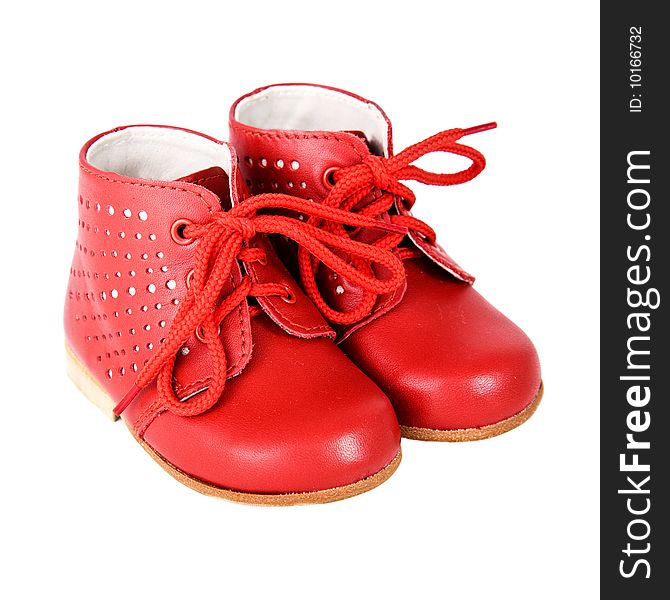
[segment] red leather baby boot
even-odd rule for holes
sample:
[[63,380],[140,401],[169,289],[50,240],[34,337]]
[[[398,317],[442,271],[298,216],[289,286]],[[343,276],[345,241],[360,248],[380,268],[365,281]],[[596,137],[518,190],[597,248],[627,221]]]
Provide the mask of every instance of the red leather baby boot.
[[[93,138],[81,151],[78,235],[65,304],[65,329],[69,374],[85,394],[111,416],[121,415],[141,446],[174,478],[201,492],[243,502],[270,504],[321,503],[340,499],[372,489],[391,475],[400,461],[399,428],[389,399],[334,345],[332,331],[277,258],[265,236],[271,232],[298,241],[321,262],[369,287],[395,288],[402,279],[402,264],[390,253],[370,253],[369,245],[345,242],[292,217],[277,215],[278,210],[332,219],[353,227],[380,226],[377,221],[279,194],[262,196],[242,201],[236,156],[228,145],[190,131],[166,127],[136,126],[116,129]],[[339,252],[379,262],[390,276],[377,278],[342,261]]]
[[[287,240],[277,240],[280,256],[300,279],[303,289],[338,332],[338,340],[345,353],[387,393],[393,403],[405,437],[427,440],[461,441],[479,439],[501,434],[526,421],[538,406],[542,392],[539,361],[535,349],[524,333],[472,289],[473,278],[454,262],[436,242],[434,230],[410,214],[416,195],[401,181],[414,180],[427,184],[446,186],[466,182],[480,173],[486,163],[480,152],[457,142],[465,136],[492,128],[495,124],[444,131],[393,155],[391,123],[377,104],[335,88],[302,84],[286,84],[259,89],[237,100],[230,111],[231,142],[238,151],[242,171],[254,195],[274,189],[407,228],[406,235],[365,229],[356,230],[310,217],[307,222],[337,235],[393,251],[405,262],[406,284],[390,293],[374,294],[351,282]],[[473,164],[461,172],[449,174],[430,173],[413,165],[415,159],[432,152],[450,152],[469,158]]]

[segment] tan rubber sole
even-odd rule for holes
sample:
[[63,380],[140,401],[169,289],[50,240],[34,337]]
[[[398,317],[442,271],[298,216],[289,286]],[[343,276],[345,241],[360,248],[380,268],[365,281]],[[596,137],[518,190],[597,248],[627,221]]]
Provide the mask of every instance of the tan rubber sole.
[[[132,434],[146,452],[168,473],[179,482],[200,493],[246,504],[281,506],[328,503],[344,499],[364,493],[376,487],[385,481],[394,473],[401,461],[401,450],[388,465],[373,475],[348,485],[322,490],[276,494],[266,494],[250,493],[221,488],[188,475],[169,462],[129,428]],[[68,376],[86,397],[106,415],[114,421],[119,419],[113,412],[115,404],[113,400],[100,386],[86,368],[66,345],[66,368]]]
[[396,456],[385,468],[368,477],[348,485],[317,491],[274,494],[262,494],[242,492],[218,487],[186,474],[170,463],[142,440],[137,440],[145,450],[164,470],[181,483],[198,492],[209,496],[213,496],[236,502],[248,504],[274,506],[286,506],[306,504],[323,504],[338,501],[364,493],[378,486],[385,481],[394,473],[401,461],[401,450]]
[[401,433],[404,438],[426,441],[460,442],[481,440],[500,435],[518,427],[531,417],[540,403],[544,390],[542,382],[535,398],[528,406],[518,413],[497,423],[480,427],[450,430],[443,430],[406,426],[401,426]]

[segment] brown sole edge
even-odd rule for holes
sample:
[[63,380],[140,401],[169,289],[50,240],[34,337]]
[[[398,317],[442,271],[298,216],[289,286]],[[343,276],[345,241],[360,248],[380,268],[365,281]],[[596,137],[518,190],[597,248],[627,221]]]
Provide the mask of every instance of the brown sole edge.
[[531,417],[539,405],[545,389],[542,382],[537,394],[532,402],[520,412],[500,422],[480,427],[450,430],[443,430],[406,426],[401,425],[401,433],[403,438],[425,441],[460,442],[483,440],[503,434],[519,426]]
[[[150,456],[169,474],[179,482],[194,490],[206,495],[218,497],[236,502],[259,505],[286,506],[304,504],[321,504],[337,501],[361,494],[378,486],[393,474],[401,461],[401,450],[387,466],[373,475],[348,485],[318,491],[277,494],[258,494],[242,492],[220,488],[190,476],[171,464],[128,427],[132,435]],[[66,343],[66,365],[68,375],[83,394],[87,398],[112,420],[119,420],[113,412],[115,404],[111,397],[105,392]]]
[[131,431],[136,439],[144,449],[165,471],[182,484],[202,494],[240,503],[267,506],[287,506],[311,504],[325,504],[349,498],[366,492],[378,486],[389,478],[396,470],[401,461],[402,454],[400,450],[393,460],[385,467],[373,475],[353,483],[338,487],[315,491],[274,494],[250,493],[221,488],[188,475],[167,461],[143,440],[140,439]]

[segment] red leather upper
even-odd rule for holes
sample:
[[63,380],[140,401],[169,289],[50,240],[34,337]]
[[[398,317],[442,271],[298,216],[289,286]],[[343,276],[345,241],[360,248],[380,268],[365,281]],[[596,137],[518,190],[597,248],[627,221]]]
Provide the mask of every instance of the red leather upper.
[[[527,406],[537,394],[541,382],[539,361],[534,347],[524,332],[487,302],[474,288],[447,276],[426,258],[406,260],[407,291],[401,303],[389,314],[347,338],[340,346],[359,367],[383,388],[392,400],[400,423],[409,426],[446,430],[470,428],[492,424],[512,416]],[[374,343],[374,353],[369,349]]]
[[[384,468],[399,452],[399,430],[392,408],[384,394],[339,351],[331,341],[334,333],[292,279],[267,242],[260,236],[253,241],[266,248],[266,264],[236,264],[224,295],[237,286],[247,269],[257,281],[282,282],[291,288],[295,301],[289,304],[277,299],[258,299],[263,312],[252,318],[246,301],[222,321],[220,334],[228,362],[228,381],[221,400],[211,410],[194,417],[175,416],[159,402],[155,383],[143,390],[122,415],[131,428],[165,458],[187,474],[226,488],[249,492],[276,493],[319,490],[351,483]],[[80,152],[79,230],[65,304],[65,332],[68,345],[104,390],[117,402],[129,391],[137,374],[160,345],[174,319],[179,301],[184,295],[197,241],[191,244],[177,244],[170,231],[179,218],[202,224],[214,213],[239,201],[237,166],[232,148],[231,172],[205,171],[178,181],[143,180],[97,169],[88,162],[88,149],[108,132],[89,141]],[[173,388],[182,399],[206,388],[212,368],[204,346],[193,334],[177,358]],[[156,138],[166,131],[187,131],[155,127]]]
[[145,440],[171,462],[191,474],[225,488],[264,493],[321,490],[344,485],[374,474],[390,463],[399,450],[399,431],[397,421],[387,397],[328,339],[304,339],[287,335],[264,314],[252,319],[254,356],[242,374],[228,382],[223,400],[201,415],[184,419],[165,411],[144,433]]
[[[460,429],[492,424],[516,414],[533,400],[540,386],[540,367],[535,349],[523,332],[487,302],[469,285],[474,279],[464,271],[437,245],[413,236],[412,242],[424,253],[423,257],[406,260],[407,286],[390,297],[380,299],[371,316],[349,328],[338,330],[341,347],[390,397],[402,425],[435,429]],[[233,106],[230,113],[230,136],[241,157],[241,171],[254,193],[276,188],[319,201],[326,197],[330,189],[323,176],[330,167],[348,166],[363,161],[371,152],[359,134],[345,132],[355,127],[343,127],[343,131],[301,131],[258,128],[253,122],[241,123],[237,117],[240,103],[263,92],[266,111],[272,111],[272,85],[243,96]],[[356,288],[340,280],[326,277],[320,278],[321,292],[334,305],[358,300]],[[324,88],[342,94],[345,102],[352,98],[378,110],[388,125],[388,153],[392,154],[390,122],[375,104],[347,92]],[[290,245],[281,249],[281,258],[289,265],[293,260]],[[317,107],[311,120],[317,130],[320,120]],[[291,171],[285,167],[294,159],[300,167]],[[281,94],[293,85],[281,85]],[[396,202],[396,210],[402,212],[402,203]],[[304,84],[294,86],[298,95]],[[338,294],[332,291],[341,286]]]
[[[204,222],[214,212],[221,210],[218,197],[204,187],[180,181],[163,182],[139,180],[100,171],[89,164],[86,157],[88,149],[102,134],[85,145],[80,154],[79,215],[79,232],[72,265],[65,309],[65,332],[69,345],[113,398],[120,397],[130,388],[137,373],[164,337],[174,318],[178,303],[185,293],[187,276],[192,266],[195,245],[178,245],[172,240],[171,225],[179,219],[187,218],[195,222]],[[229,364],[229,377],[238,374],[250,359],[251,335],[247,306],[241,306],[238,312],[227,317],[220,330]],[[175,389],[187,395],[207,385],[208,366],[203,347],[193,335],[187,346],[191,352],[188,361],[178,361]],[[227,293],[241,278],[240,268],[235,267]]]
[[[293,131],[263,130],[241,123],[234,118],[235,104],[231,110],[230,139],[240,158],[240,170],[252,194],[257,194],[274,191],[291,194],[301,198],[318,200],[324,197],[330,189],[323,175],[330,169],[360,163],[370,152],[364,140],[354,133],[321,131]],[[320,280],[331,284],[321,286],[321,291],[332,307],[345,308],[358,302],[360,290],[353,284],[337,279],[329,269],[321,267]],[[372,314],[367,319],[341,330],[349,332],[353,331],[387,312],[401,300],[405,288],[401,288],[392,293],[380,296]],[[282,258],[295,275],[295,246],[278,239],[276,244],[282,253]],[[338,285],[346,286],[347,294],[339,295],[336,291]],[[356,239],[363,240],[372,232],[363,232]]]

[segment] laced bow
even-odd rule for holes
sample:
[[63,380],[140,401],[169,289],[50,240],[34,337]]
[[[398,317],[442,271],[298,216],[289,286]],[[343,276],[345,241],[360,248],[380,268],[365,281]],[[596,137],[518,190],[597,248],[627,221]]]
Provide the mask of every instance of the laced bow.
[[[495,128],[495,122],[464,129],[453,129],[441,132],[411,146],[389,158],[371,155],[358,164],[330,171],[332,188],[322,204],[375,219],[405,228],[404,232],[390,232],[369,244],[373,247],[394,252],[402,260],[420,255],[416,251],[400,246],[407,232],[412,232],[433,245],[436,241],[436,234],[431,227],[419,219],[408,214],[395,214],[394,205],[397,197],[404,211],[409,212],[416,201],[416,195],[402,181],[412,180],[429,185],[446,186],[464,183],[474,178],[484,169],[486,162],[484,156],[472,147],[456,142],[462,137]],[[298,261],[302,283],[306,293],[330,322],[341,324],[352,324],[367,316],[375,305],[378,293],[364,287],[362,299],[355,309],[340,312],[329,306],[320,291],[316,279],[320,265],[317,257],[303,248],[298,248]],[[421,157],[434,152],[447,152],[463,156],[471,160],[472,164],[464,170],[452,173],[433,173],[420,168],[412,163]],[[349,240],[352,234],[340,223],[334,221],[326,222],[314,217],[308,222]],[[372,271],[370,265],[365,265],[355,256],[351,261],[360,270]],[[367,202],[372,193],[373,199]]]
[[[215,404],[224,390],[227,373],[226,353],[219,334],[220,322],[249,296],[288,296],[291,292],[284,285],[275,283],[255,284],[248,275],[243,277],[240,284],[227,296],[221,300],[221,292],[229,278],[236,260],[247,262],[262,261],[264,253],[260,249],[247,247],[247,243],[258,233],[283,235],[298,243],[304,251],[350,281],[373,294],[389,293],[403,284],[404,274],[403,264],[389,251],[350,239],[289,216],[258,213],[266,209],[282,209],[303,214],[314,220],[353,227],[373,228],[403,236],[405,229],[400,225],[382,222],[365,215],[354,213],[281,194],[264,194],[247,199],[227,212],[216,212],[207,223],[186,225],[181,232],[184,238],[198,239],[194,268],[184,297],[163,343],[140,372],[132,388],[114,408],[115,414],[120,415],[140,391],[156,379],[160,401],[171,412],[183,416],[199,415]],[[207,348],[211,365],[211,380],[208,389],[182,402],[175,394],[171,383],[178,352],[194,331]],[[383,266],[388,277],[379,278],[370,270],[357,268],[357,264]],[[344,260],[340,255],[353,257],[353,261]]]

